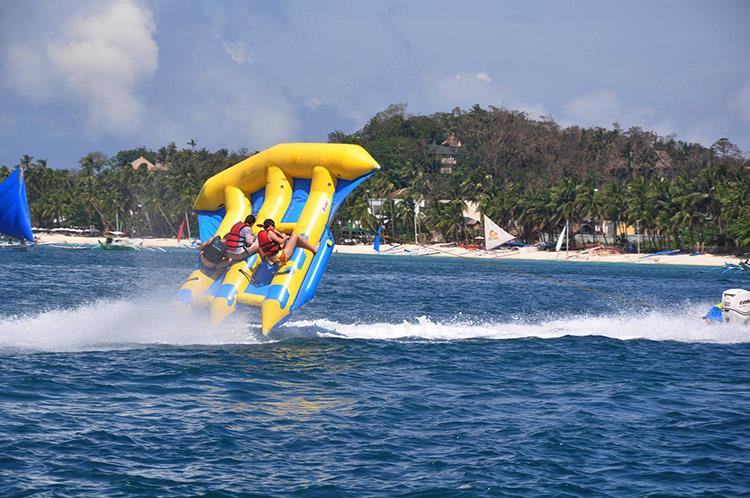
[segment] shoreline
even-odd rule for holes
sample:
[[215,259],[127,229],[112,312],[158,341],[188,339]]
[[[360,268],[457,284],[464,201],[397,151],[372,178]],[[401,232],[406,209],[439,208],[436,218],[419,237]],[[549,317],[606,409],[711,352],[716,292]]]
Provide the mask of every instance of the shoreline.
[[[36,245],[43,246],[52,246],[56,245],[71,246],[95,246],[106,241],[106,236],[92,237],[45,233],[35,234]],[[113,243],[133,246],[137,247],[166,248],[192,248],[190,239],[184,238],[178,242],[176,238],[143,238],[113,237]]]
[[[502,251],[495,251],[473,250],[441,244],[436,244],[428,246],[421,246],[412,244],[390,246],[386,245],[381,247],[380,255],[391,256],[401,256],[418,255],[465,258],[483,260],[492,260],[563,261],[587,263],[614,263],[660,265],[675,265],[719,267],[727,263],[738,264],[742,259],[728,255],[719,255],[703,254],[692,256],[685,254],[668,255],[636,254],[613,254],[599,255],[584,251],[557,252],[534,250],[530,248],[524,248],[520,250]],[[336,245],[333,253],[360,254],[376,254],[370,245],[344,246]]]
[[[534,250],[530,248],[508,251],[494,251],[472,250],[444,244],[421,246],[413,244],[393,245],[382,245],[380,256],[427,256],[450,257],[492,260],[564,261],[598,263],[622,263],[660,265],[721,266],[725,263],[740,263],[740,258],[728,255],[718,255],[704,254],[692,256],[687,254],[667,255],[632,254],[609,254],[599,255],[584,251],[554,252]],[[97,245],[105,237],[87,237],[45,233],[37,235],[37,244],[41,246],[48,245],[59,245],[76,246]],[[190,240],[182,239],[179,243],[176,238],[119,238],[114,241],[137,247],[193,249]],[[377,255],[372,245],[335,245],[333,252],[343,254]]]

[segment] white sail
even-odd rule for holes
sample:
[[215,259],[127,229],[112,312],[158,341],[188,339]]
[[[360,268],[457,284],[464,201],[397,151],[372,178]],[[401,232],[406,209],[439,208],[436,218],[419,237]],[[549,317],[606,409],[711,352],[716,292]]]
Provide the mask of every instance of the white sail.
[[502,229],[484,214],[484,227],[485,249],[489,250],[516,238]]
[[566,225],[561,232],[559,237],[558,238],[557,243],[555,249],[556,252],[559,252],[565,239],[567,227],[567,225]]

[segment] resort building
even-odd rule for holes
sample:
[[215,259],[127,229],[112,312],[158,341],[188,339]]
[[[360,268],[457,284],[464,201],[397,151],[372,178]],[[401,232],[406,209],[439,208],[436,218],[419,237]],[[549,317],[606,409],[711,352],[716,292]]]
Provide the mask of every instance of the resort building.
[[130,163],[133,169],[136,170],[141,166],[145,166],[148,172],[155,171],[164,171],[169,170],[167,166],[159,162],[153,163],[148,160],[142,156],[141,156]]
[[440,144],[433,142],[427,146],[428,151],[434,155],[435,163],[440,165],[440,173],[445,174],[451,174],[457,162],[455,157],[458,153],[461,146],[461,141],[452,133]]

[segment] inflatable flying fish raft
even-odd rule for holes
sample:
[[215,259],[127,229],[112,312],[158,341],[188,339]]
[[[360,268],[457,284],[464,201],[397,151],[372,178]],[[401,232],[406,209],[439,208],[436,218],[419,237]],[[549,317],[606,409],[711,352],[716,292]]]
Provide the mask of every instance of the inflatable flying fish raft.
[[[288,319],[290,314],[312,299],[323,275],[334,245],[330,224],[336,211],[348,194],[375,172],[380,166],[360,145],[298,143],[277,145],[248,158],[208,179],[204,184],[194,204],[198,217],[201,240],[205,241],[217,234],[223,237],[233,225],[251,213],[261,222],[266,218],[274,219],[278,230],[290,234],[301,234],[313,245],[320,244],[316,255],[298,246],[284,266],[273,265],[256,254],[234,264],[219,275],[208,275],[206,271],[196,267],[177,293],[174,300],[188,307],[209,307],[213,323],[217,324],[233,313],[239,304],[260,307],[263,334],[267,334]],[[254,235],[262,228],[253,227]]]

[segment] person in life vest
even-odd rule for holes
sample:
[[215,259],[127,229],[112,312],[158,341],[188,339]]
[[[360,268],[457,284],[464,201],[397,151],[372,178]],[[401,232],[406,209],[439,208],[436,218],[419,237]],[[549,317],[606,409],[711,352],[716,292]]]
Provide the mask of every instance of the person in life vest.
[[234,224],[224,238],[226,245],[226,255],[234,261],[242,260],[257,252],[259,246],[252,233],[252,226],[256,219],[251,213],[243,220]]
[[215,274],[223,270],[233,262],[226,254],[226,244],[222,238],[217,235],[200,245],[199,250],[200,269],[207,275],[211,277]]
[[263,224],[258,226],[264,228],[257,234],[257,242],[259,246],[259,252],[270,262],[282,265],[286,263],[291,256],[296,247],[301,247],[310,251],[314,254],[317,252],[318,245],[312,246],[307,239],[298,234],[294,234],[290,236],[281,233],[275,229],[275,222],[271,219],[266,219]]

